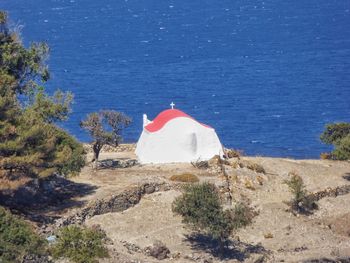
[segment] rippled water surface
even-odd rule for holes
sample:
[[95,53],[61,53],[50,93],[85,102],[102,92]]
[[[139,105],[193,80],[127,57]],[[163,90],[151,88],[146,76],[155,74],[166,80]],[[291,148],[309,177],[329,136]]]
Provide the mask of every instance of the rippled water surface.
[[248,154],[256,154],[272,156],[288,156],[297,158],[314,157],[329,149],[320,143],[318,137],[327,122],[350,121],[350,0],[269,1],[247,0],[196,0],[192,1],[176,0],[92,0],[0,0],[0,8],[8,10],[14,26],[24,25],[21,36],[26,44],[32,41],[47,41],[51,47],[50,67],[53,76],[48,87],[50,91],[56,88],[74,91],[75,101],[71,118],[63,126],[82,140],[89,140],[80,129],[78,123],[87,113],[103,108],[111,108],[125,112],[134,119],[133,125],[124,132],[127,141],[136,141],[141,131],[143,112],[153,118],[174,100],[176,106],[201,121],[215,127],[223,143],[227,146],[242,149]]

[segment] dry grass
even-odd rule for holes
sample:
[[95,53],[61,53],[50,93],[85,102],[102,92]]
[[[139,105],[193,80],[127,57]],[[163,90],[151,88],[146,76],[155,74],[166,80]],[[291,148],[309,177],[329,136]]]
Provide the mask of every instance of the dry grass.
[[246,167],[251,170],[256,171],[254,172],[265,174],[266,172],[263,166],[259,164],[248,161],[247,163],[246,161]]
[[16,179],[18,180],[11,180],[5,177],[0,177],[0,191],[9,190],[15,190],[29,182],[32,179],[27,177]]
[[243,151],[234,149],[225,149],[225,156],[230,159],[231,158],[238,158],[242,156],[243,155]]
[[252,190],[256,190],[256,188],[255,188],[253,183],[250,179],[246,179],[245,182],[245,187],[248,189]]
[[199,182],[199,178],[195,175],[187,173],[183,173],[185,174],[174,175],[170,177],[171,182],[172,181],[181,182],[192,183]]
[[320,159],[323,160],[327,160],[331,159],[332,156],[331,153],[323,152],[325,153],[321,153],[320,155]]
[[267,239],[273,238],[273,234],[269,232],[269,233],[264,234],[264,238]]
[[242,168],[246,167],[246,168],[256,172],[257,173],[267,174],[263,166],[259,164],[249,161],[244,161],[236,160],[238,161],[231,162],[231,166],[235,169],[240,168]]

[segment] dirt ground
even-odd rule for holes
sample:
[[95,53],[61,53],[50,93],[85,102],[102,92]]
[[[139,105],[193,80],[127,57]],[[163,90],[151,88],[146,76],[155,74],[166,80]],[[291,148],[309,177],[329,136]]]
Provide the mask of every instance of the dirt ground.
[[[288,173],[294,171],[302,177],[308,191],[315,192],[350,184],[350,163],[324,160],[298,160],[262,157],[242,157],[241,160],[257,163],[264,167],[266,174],[257,173],[247,168],[234,168],[230,165],[224,166],[230,179],[234,200],[250,200],[250,204],[258,214],[253,220],[252,224],[236,232],[232,237],[232,243],[224,257],[218,257],[203,237],[191,235],[191,230],[186,228],[179,217],[171,212],[171,202],[182,193],[178,187],[145,195],[138,204],[124,211],[94,216],[86,221],[87,225],[100,225],[106,232],[110,240],[109,246],[111,257],[101,262],[161,262],[145,254],[144,249],[158,240],[165,244],[170,250],[169,257],[161,261],[163,262],[304,262],[313,259],[325,258],[330,259],[348,258],[350,263],[350,194],[344,193],[335,197],[324,197],[318,201],[319,209],[310,215],[296,215],[290,212],[286,203],[292,196],[284,180],[288,179]],[[191,164],[139,165],[128,168],[113,168],[113,160],[126,160],[136,158],[133,152],[103,152],[101,156],[103,168],[95,172],[88,166],[73,180],[78,183],[91,184],[97,188],[94,192],[78,199],[81,201],[91,202],[97,199],[104,199],[138,185],[149,182],[163,182],[173,185],[169,179],[173,174],[190,173],[197,175],[201,181],[209,181],[221,187],[225,184],[224,177],[211,169],[204,170],[195,168]],[[330,262],[328,261],[313,261],[317,262]]]

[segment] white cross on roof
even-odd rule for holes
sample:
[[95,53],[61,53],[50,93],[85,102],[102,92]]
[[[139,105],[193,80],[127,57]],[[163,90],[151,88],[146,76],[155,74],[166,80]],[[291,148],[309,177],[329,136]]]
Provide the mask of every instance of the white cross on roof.
[[172,101],[170,105],[173,110],[175,105],[176,104],[174,104]]

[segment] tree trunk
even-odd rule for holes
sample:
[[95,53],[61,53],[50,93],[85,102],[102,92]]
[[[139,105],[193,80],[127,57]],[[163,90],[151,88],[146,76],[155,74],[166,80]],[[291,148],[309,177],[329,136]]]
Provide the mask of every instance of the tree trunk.
[[226,171],[223,160],[220,157],[219,161],[221,168],[221,170],[225,179],[226,183],[227,199],[228,204],[231,206],[232,206],[233,200],[231,189],[230,179],[229,176]]
[[92,161],[92,165],[93,169],[97,170],[98,168],[98,160],[100,152],[102,147],[100,145],[94,144],[93,146],[93,150],[94,156]]

